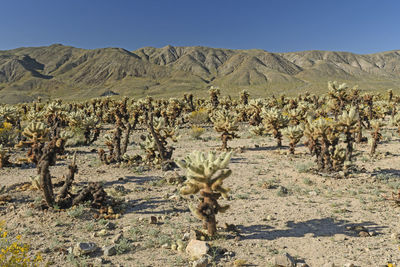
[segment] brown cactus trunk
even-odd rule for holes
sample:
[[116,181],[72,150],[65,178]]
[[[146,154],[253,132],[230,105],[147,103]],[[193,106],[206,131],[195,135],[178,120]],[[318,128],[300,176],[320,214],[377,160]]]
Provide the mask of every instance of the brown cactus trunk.
[[221,136],[222,143],[221,150],[227,150],[228,148],[227,143],[229,136],[230,135],[226,132],[224,132]]
[[203,198],[202,202],[200,203],[198,207],[198,211],[202,214],[204,218],[203,221],[203,229],[207,229],[208,233],[210,236],[214,236],[217,232],[215,215],[218,213],[218,205],[217,200],[220,196],[220,194],[218,193],[213,193],[211,189],[208,187],[200,191],[200,194]]

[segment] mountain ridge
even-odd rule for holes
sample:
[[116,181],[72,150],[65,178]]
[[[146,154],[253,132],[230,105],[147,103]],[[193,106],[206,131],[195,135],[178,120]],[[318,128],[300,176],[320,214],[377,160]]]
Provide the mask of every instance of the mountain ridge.
[[242,50],[217,48],[199,46],[166,46],[161,48],[145,47],[132,51],[116,47],[92,49],[84,49],[58,44],[48,46],[36,47],[25,47],[0,51],[0,103],[14,103],[24,101],[31,101],[38,96],[50,98],[81,99],[100,96],[107,92],[130,96],[144,96],[149,95],[170,97],[185,92],[204,95],[210,86],[218,86],[224,92],[235,96],[241,89],[247,89],[255,96],[262,96],[279,93],[294,94],[307,90],[317,93],[326,88],[326,81],[337,80],[351,84],[358,84],[366,90],[378,90],[387,89],[400,90],[400,49],[370,54],[358,54],[347,52],[325,51],[316,50],[281,53],[274,53],[259,49]]

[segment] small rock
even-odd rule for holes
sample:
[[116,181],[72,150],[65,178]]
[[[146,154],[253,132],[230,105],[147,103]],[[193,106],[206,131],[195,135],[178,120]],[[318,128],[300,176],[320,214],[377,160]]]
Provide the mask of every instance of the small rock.
[[149,220],[149,223],[152,224],[157,224],[157,217],[155,216],[151,216]]
[[188,241],[190,238],[190,233],[188,232],[184,234],[182,238],[182,241]]
[[273,220],[273,217],[270,215],[269,214],[266,218],[268,222],[269,221]]
[[315,191],[310,191],[308,194],[311,196],[317,196],[317,192]]
[[343,266],[346,267],[354,267],[356,266],[352,263],[347,263]]
[[204,256],[199,259],[195,261],[194,261],[192,266],[195,267],[207,267],[207,265],[209,262],[208,257]]
[[116,244],[121,240],[123,236],[122,233],[117,234],[112,240],[112,243]]
[[369,237],[370,236],[368,232],[364,231],[360,231],[358,235],[361,237]]
[[391,238],[396,240],[399,239],[400,239],[400,234],[398,233],[392,233],[391,236]]
[[107,222],[105,226],[106,229],[109,230],[113,230],[117,227],[116,226],[115,224],[111,222]]
[[162,245],[161,248],[167,249],[168,247],[169,249],[169,245],[170,244],[166,243]]
[[78,243],[77,243],[73,250],[73,253],[76,255],[84,255],[89,254],[93,252],[97,249],[97,245],[94,243],[90,242],[88,243],[80,242]]
[[103,252],[104,255],[107,256],[113,256],[117,254],[117,251],[114,245],[110,245],[112,246],[106,246],[102,248]]
[[282,254],[278,255],[273,258],[273,263],[275,266],[288,267],[295,267],[295,262],[294,258],[287,253]]
[[190,233],[190,240],[200,240],[200,239],[202,235],[203,234],[199,231],[194,229],[191,229],[189,235]]
[[334,240],[337,241],[343,241],[348,239],[346,235],[344,234],[335,234],[334,236]]
[[307,267],[309,266],[305,263],[304,262],[300,263],[296,263],[296,267]]
[[210,247],[208,243],[204,241],[195,240],[191,240],[187,246],[186,249],[186,253],[190,255],[192,259],[199,259],[205,255],[207,254],[210,249]]
[[370,231],[367,233],[371,236],[376,236],[376,232],[374,231]]

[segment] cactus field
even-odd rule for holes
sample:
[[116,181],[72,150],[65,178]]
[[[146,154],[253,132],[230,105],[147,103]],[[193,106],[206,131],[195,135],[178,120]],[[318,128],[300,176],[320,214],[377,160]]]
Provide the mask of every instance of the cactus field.
[[[389,266],[400,265],[400,97],[390,90],[385,93],[376,94],[335,82],[329,82],[324,94],[316,95],[305,92],[293,98],[282,95],[255,99],[245,90],[232,97],[223,95],[218,88],[209,89],[209,97],[201,98],[188,94],[169,99],[105,97],[81,102],[69,102],[58,99],[0,106],[0,227],[0,266],[13,266],[18,261],[8,249],[14,240],[26,245],[24,253],[35,261],[24,266],[52,266]],[[208,249],[207,255],[195,256],[187,248],[192,239],[206,242]],[[279,265],[282,257],[289,261],[288,265]]]

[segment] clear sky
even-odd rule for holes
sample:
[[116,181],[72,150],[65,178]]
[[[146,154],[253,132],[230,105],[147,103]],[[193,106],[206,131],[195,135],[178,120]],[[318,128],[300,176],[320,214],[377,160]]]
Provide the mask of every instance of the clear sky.
[[0,50],[12,49],[23,46],[42,46],[57,43],[83,48],[121,47],[132,51],[145,46],[162,47],[169,44],[176,46],[205,46],[236,49],[249,49],[256,48],[274,52],[283,52],[307,50],[323,50],[346,51],[357,53],[370,53],[400,49],[400,1],[395,0],[226,0],[51,0],[0,0]]

